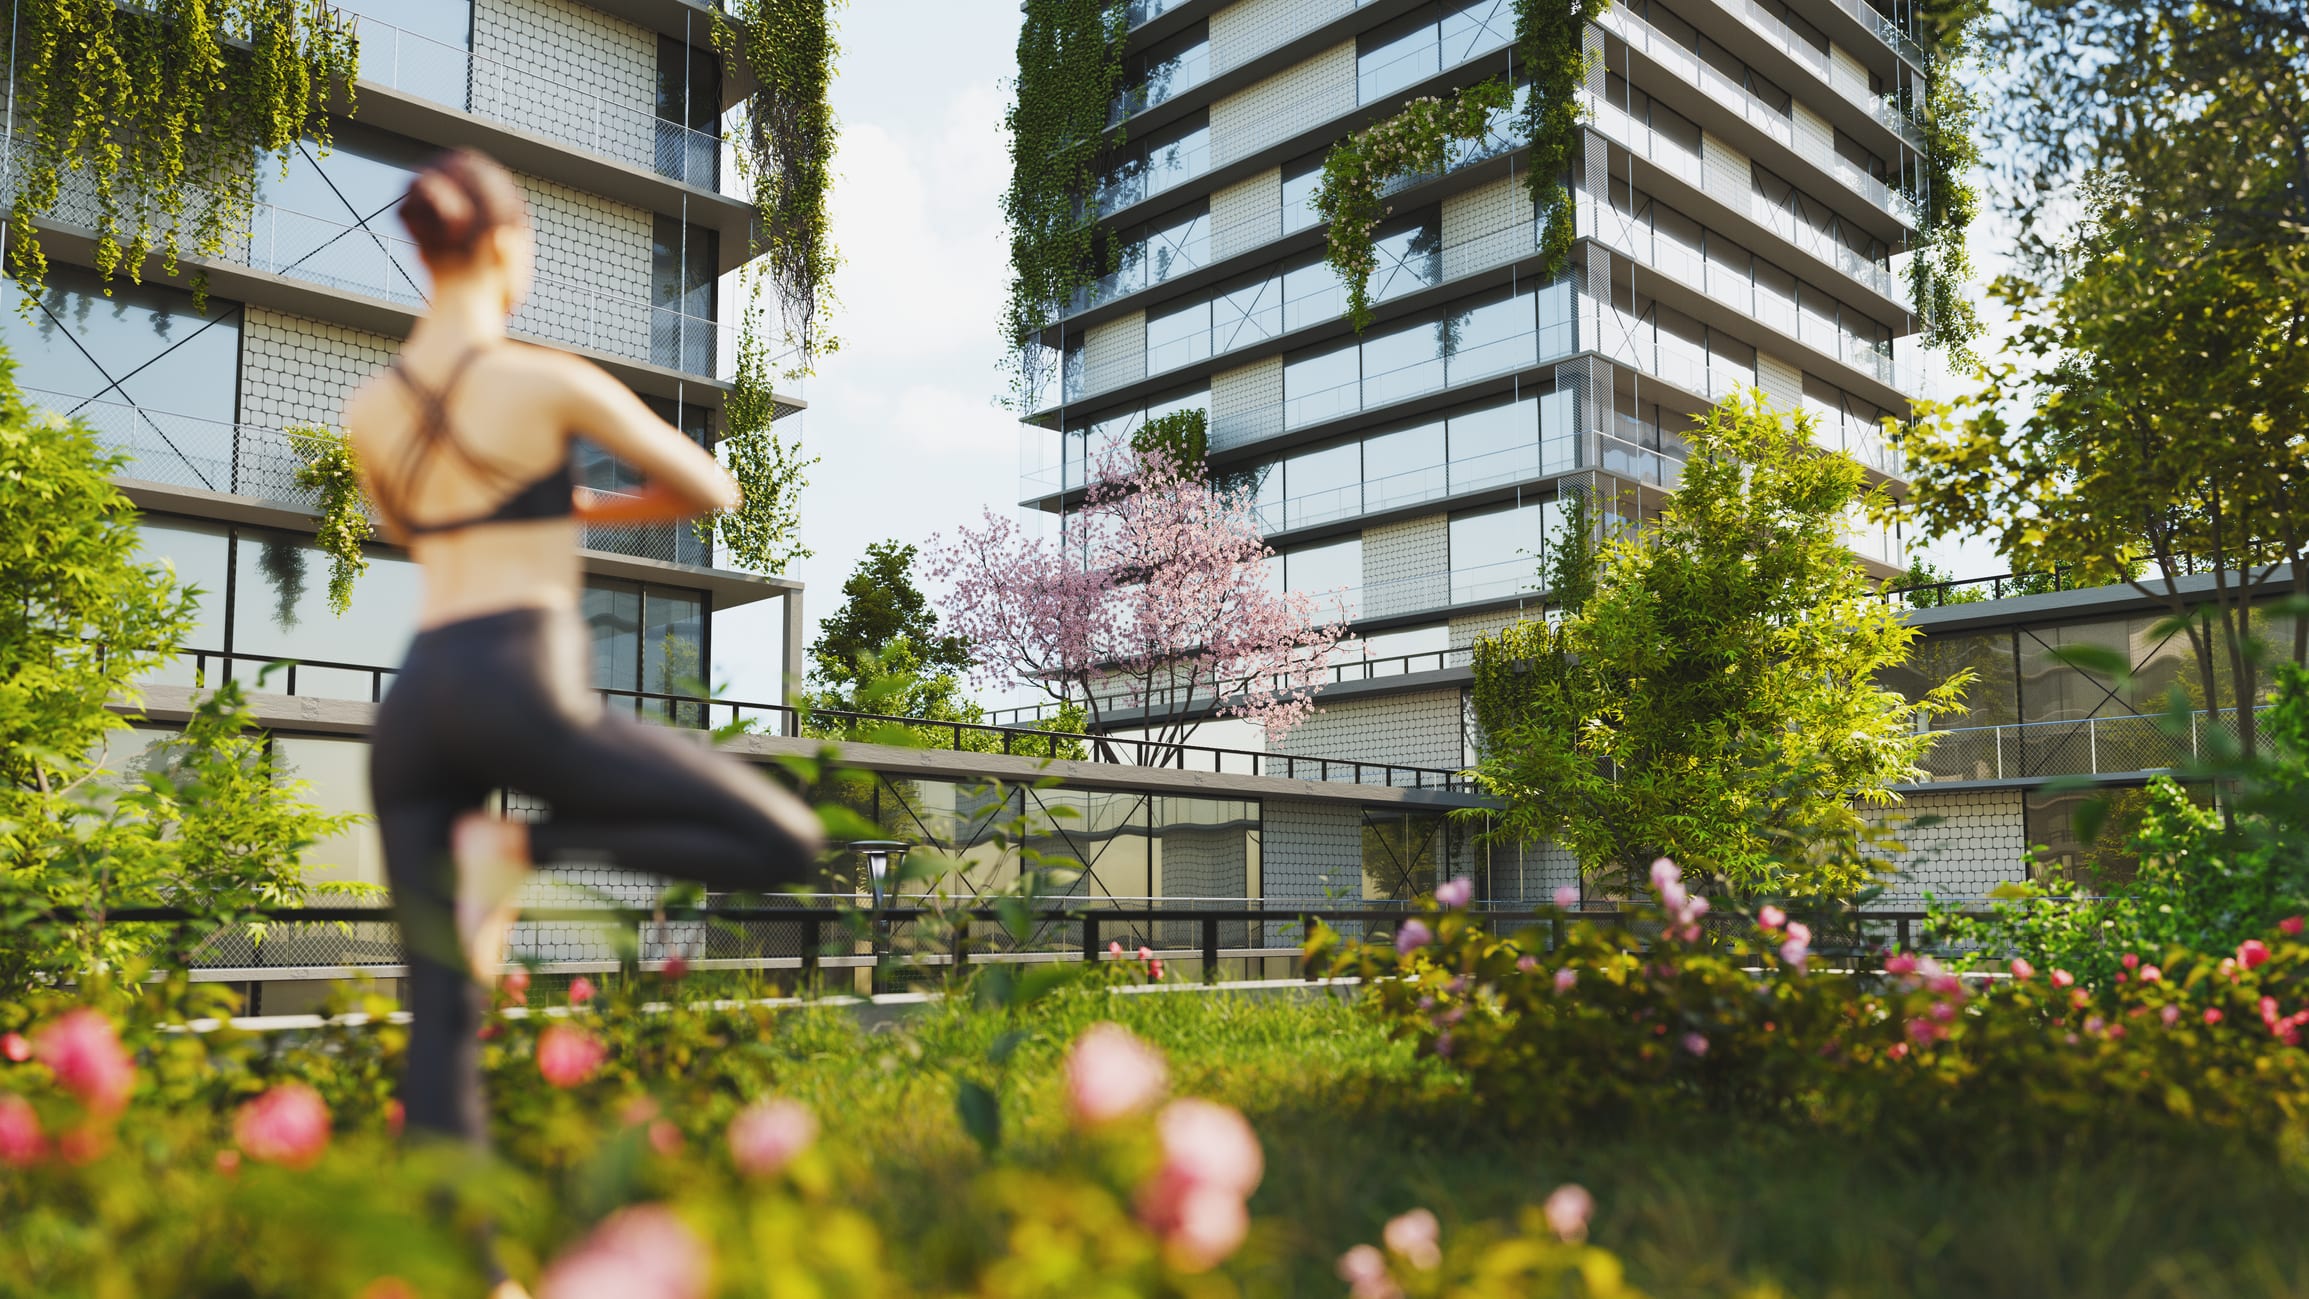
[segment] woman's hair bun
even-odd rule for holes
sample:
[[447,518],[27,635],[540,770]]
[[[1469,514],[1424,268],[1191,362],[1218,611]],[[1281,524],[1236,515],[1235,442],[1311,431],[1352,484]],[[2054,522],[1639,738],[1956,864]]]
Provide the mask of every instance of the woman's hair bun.
[[508,172],[484,154],[470,149],[457,149],[439,156],[415,177],[399,207],[399,217],[429,262],[455,261],[469,256],[484,236],[503,225],[527,226],[528,214],[519,187]]

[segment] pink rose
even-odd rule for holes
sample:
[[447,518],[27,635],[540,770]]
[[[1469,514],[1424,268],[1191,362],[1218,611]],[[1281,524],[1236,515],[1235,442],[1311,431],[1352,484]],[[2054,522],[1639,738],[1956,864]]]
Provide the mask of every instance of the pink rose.
[[1779,956],[1783,963],[1800,973],[1805,970],[1808,960],[1808,943],[1792,937],[1780,945]]
[[782,1098],[767,1098],[755,1101],[733,1119],[726,1134],[731,1160],[740,1173],[753,1179],[774,1176],[817,1138],[818,1124],[813,1112],[800,1102]]
[[134,1082],[134,1067],[110,1020],[94,1009],[78,1008],[40,1028],[35,1034],[34,1051],[54,1074],[60,1086],[94,1112],[104,1115],[117,1114],[125,1105]]
[[1138,960],[1144,963],[1152,963],[1155,959],[1150,947],[1143,945],[1138,950]]
[[539,1283],[538,1299],[704,1299],[709,1292],[710,1266],[705,1244],[664,1205],[644,1205],[623,1209],[601,1223],[586,1239],[551,1265]]
[[2278,922],[2278,928],[2281,933],[2289,937],[2297,937],[2302,935],[2304,931],[2304,917],[2300,915],[2295,915],[2283,919]]
[[2020,981],[2026,981],[2032,978],[2034,973],[2033,967],[2026,959],[2016,958],[2010,962],[2010,971],[2014,979]]
[[526,967],[517,966],[500,977],[500,986],[510,1002],[514,1004],[526,1004],[528,991],[531,983],[531,975]]
[[300,1082],[276,1086],[240,1107],[234,1125],[235,1142],[245,1154],[260,1161],[302,1168],[317,1160],[329,1141],[331,1120],[327,1106],[316,1091]]
[[690,971],[689,961],[682,955],[677,953],[667,958],[661,969],[661,977],[668,981],[681,981]]
[[1186,1098],[1167,1104],[1156,1119],[1164,1163],[1140,1190],[1137,1205],[1140,1218],[1163,1242],[1166,1258],[1180,1271],[1199,1272],[1216,1265],[1241,1245],[1249,1226],[1244,1201],[1263,1175],[1263,1159],[1254,1133],[1236,1110],[1212,1102]]
[[1549,1229],[1566,1243],[1579,1243],[1586,1239],[1588,1226],[1595,1207],[1592,1195],[1578,1184],[1564,1184],[1554,1190],[1543,1204],[1542,1212]]
[[1400,1256],[1420,1270],[1432,1270],[1440,1264],[1442,1255],[1439,1243],[1440,1225],[1436,1215],[1424,1208],[1416,1208],[1390,1220],[1383,1229],[1382,1238],[1388,1249]]
[[1539,967],[1539,963],[1535,955],[1526,954],[1518,957],[1515,968],[1521,973],[1526,974],[1534,973]]
[[2219,1008],[2209,1007],[2203,1012],[2203,1021],[2207,1026],[2218,1025],[2225,1016]]
[[32,1049],[28,1040],[19,1033],[10,1032],[5,1034],[0,1034],[0,1057],[12,1063],[23,1063],[31,1058]]
[[1124,958],[1124,950],[1119,940],[1112,940],[1107,947],[1110,959],[1119,960]]
[[1780,908],[1773,905],[1767,905],[1760,909],[1757,918],[1760,927],[1769,931],[1781,929],[1787,922],[1787,914]]
[[1554,905],[1559,909],[1568,911],[1577,909],[1581,903],[1580,891],[1576,886],[1564,885],[1555,890],[1553,897]]
[[45,1154],[46,1144],[37,1115],[30,1104],[20,1097],[11,1095],[0,1095],[0,1163],[13,1167],[26,1167],[36,1162]]
[[1336,1266],[1337,1277],[1350,1285],[1350,1299],[1402,1299],[1403,1293],[1390,1274],[1384,1257],[1379,1250],[1368,1244],[1358,1244],[1341,1255]]
[[573,1006],[588,1004],[597,994],[597,989],[589,979],[581,975],[573,979],[568,991],[569,1003]]
[[2239,946],[2237,953],[2237,959],[2248,972],[2266,962],[2270,956],[2270,951],[2266,944],[2257,939],[2248,939]]
[[1470,877],[1460,876],[1436,887],[1435,898],[1439,906],[1452,910],[1462,909],[1469,905],[1473,898],[1474,884]]
[[1209,1270],[1231,1255],[1248,1235],[1249,1220],[1244,1197],[1218,1187],[1175,1181],[1154,1199],[1161,1204],[1156,1230],[1162,1238],[1166,1260],[1179,1272],[1197,1273]]
[[1897,953],[1886,958],[1884,965],[1885,973],[1896,976],[1905,976],[1913,974],[1918,967],[1917,959],[1910,953]]
[[1577,985],[1578,975],[1576,969],[1567,966],[1557,970],[1553,977],[1553,986],[1558,994],[1570,992]]
[[551,1085],[561,1088],[573,1087],[590,1079],[608,1056],[606,1045],[584,1030],[562,1022],[546,1027],[536,1045],[536,1059],[540,1073]]
[[1256,1189],[1263,1175],[1263,1154],[1254,1132],[1239,1112],[1227,1106],[1205,1100],[1189,1098],[1170,1102],[1157,1117],[1157,1127],[1165,1164],[1198,1183],[1217,1186],[1245,1197]]
[[2181,1009],[2178,1005],[2168,1004],[2160,1009],[2159,1016],[2163,1024],[2168,1028],[2174,1026],[2181,1016]]
[[1086,1029],[1069,1050],[1064,1067],[1069,1107],[1077,1123],[1101,1124],[1151,1109],[1167,1091],[1168,1073],[1164,1057],[1121,1025],[1101,1022]]
[[2126,952],[2120,957],[2120,963],[2126,971],[2136,970],[2140,964],[2140,958],[2136,953]]
[[1432,930],[1423,922],[1415,918],[1405,920],[1395,935],[1394,945],[1399,955],[1407,955],[1413,951],[1426,946],[1434,940]]
[[1682,1049],[1695,1057],[1704,1057],[1709,1049],[1708,1039],[1695,1031],[1683,1035],[1679,1040]]
[[2142,983],[2151,983],[2160,982],[2162,977],[2160,968],[2154,965],[2144,965],[2139,972],[2139,977]]
[[2074,976],[2065,970],[2057,968],[2052,971],[2050,980],[2054,987],[2065,989],[2071,987],[2074,982]]

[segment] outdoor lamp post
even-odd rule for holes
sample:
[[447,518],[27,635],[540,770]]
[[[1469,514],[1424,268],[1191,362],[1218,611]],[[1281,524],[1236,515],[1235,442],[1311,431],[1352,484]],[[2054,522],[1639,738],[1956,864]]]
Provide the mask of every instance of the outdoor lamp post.
[[878,910],[885,905],[893,860],[902,860],[910,845],[903,841],[881,841],[868,840],[854,842],[851,846],[863,856],[866,865],[872,906]]

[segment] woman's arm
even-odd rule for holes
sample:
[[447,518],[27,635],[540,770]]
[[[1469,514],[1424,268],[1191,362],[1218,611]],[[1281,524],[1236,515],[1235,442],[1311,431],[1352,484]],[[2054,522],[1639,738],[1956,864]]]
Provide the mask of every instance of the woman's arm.
[[642,472],[646,485],[630,496],[578,489],[574,505],[580,521],[595,523],[649,523],[669,521],[733,507],[741,500],[737,485],[709,453],[661,419],[629,389],[589,363],[573,361],[564,366],[568,381],[558,386],[568,428]]

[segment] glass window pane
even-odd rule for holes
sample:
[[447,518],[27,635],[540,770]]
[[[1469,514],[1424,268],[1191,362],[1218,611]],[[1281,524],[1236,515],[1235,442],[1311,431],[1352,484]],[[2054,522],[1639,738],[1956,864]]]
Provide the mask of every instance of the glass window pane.
[[1368,337],[1363,344],[1363,404],[1367,410],[1442,388],[1446,378],[1442,352],[1443,324],[1438,321],[1431,321]]
[[137,540],[140,562],[170,564],[179,589],[197,588],[194,622],[184,646],[190,648],[221,651],[227,648],[225,636],[229,530],[221,525],[147,514],[138,520]]
[[1285,169],[1282,178],[1282,233],[1288,234],[1320,223],[1312,204],[1313,195],[1319,186],[1322,175],[1322,160],[1316,157],[1294,169]]
[[[326,602],[330,559],[305,536],[242,527],[236,534],[233,645],[235,655],[389,668],[398,667],[415,632],[421,584],[418,566],[404,556],[379,552],[368,555],[368,567],[355,586],[350,608],[339,617]],[[372,684],[367,673],[315,671],[299,668],[294,693],[368,699]],[[236,676],[254,681],[255,667],[236,667]],[[288,682],[276,677],[270,688],[286,690]]]
[[[421,36],[427,40],[463,50],[471,46],[472,0],[336,0],[335,8]],[[372,54],[367,37],[374,32],[373,24],[364,23],[363,69],[366,76]]]
[[1151,374],[1169,370],[1204,359],[1211,355],[1211,303],[1201,301],[1172,311],[1147,316],[1147,371]]
[[1364,900],[1410,902],[1433,891],[1438,879],[1438,865],[1444,855],[1446,830],[1442,816],[1431,813],[1385,813],[1367,810],[1362,830]]
[[640,687],[641,590],[638,584],[603,578],[589,578],[582,605],[593,643],[594,683],[597,687],[631,690]]
[[1346,287],[1336,271],[1318,258],[1286,269],[1283,277],[1284,329],[1293,330],[1339,317],[1345,313],[1347,304]]
[[[701,595],[651,587],[644,592],[641,647],[644,689],[656,694],[700,695],[708,692],[703,680],[703,599]],[[704,720],[701,707],[693,705],[661,705],[645,709],[645,714],[682,725],[699,725]]]
[[1158,194],[1203,172],[1209,165],[1210,136],[1207,121],[1199,120],[1149,141],[1147,157],[1146,195]]
[[1191,215],[1150,230],[1142,245],[1146,279],[1156,284],[1208,263],[1210,222],[1206,211],[1196,211]]
[[1360,37],[1358,44],[1358,103],[1368,103],[1437,73],[1441,68],[1438,26],[1433,9],[1424,10]]
[[1505,46],[1513,40],[1516,23],[1515,6],[1508,0],[1468,0],[1447,9],[1441,20],[1440,29],[1443,65],[1449,66]]
[[1375,237],[1376,269],[1370,284],[1370,296],[1373,301],[1382,301],[1440,283],[1442,274],[1440,218],[1430,218]]
[[1287,498],[1285,527],[1301,527],[1353,515],[1361,511],[1361,444],[1351,442],[1294,456],[1284,462],[1284,490]]
[[1362,574],[1362,548],[1360,535],[1340,541],[1296,549],[1285,555],[1285,585],[1287,590],[1307,593],[1316,597],[1318,617],[1343,608],[1343,616],[1350,619],[1358,615]]
[[1450,489],[1456,493],[1535,477],[1539,469],[1539,403],[1536,397],[1454,413],[1449,421]]
[[1213,303],[1213,351],[1221,354],[1276,336],[1283,327],[1283,314],[1280,308],[1282,288],[1279,278],[1268,277],[1221,294]]
[[1495,599],[1541,589],[1540,568],[1551,513],[1538,501],[1453,516],[1449,525],[1452,600],[1455,604]]
[[1534,326],[1535,295],[1523,294],[1462,311],[1449,318],[1448,380],[1454,384],[1532,366],[1537,360]]
[[1331,351],[1302,356],[1286,362],[1284,372],[1284,417],[1286,429],[1307,426],[1360,409],[1360,348],[1351,343]]
[[1445,423],[1440,419],[1365,439],[1363,446],[1365,508],[1376,511],[1440,496],[1447,490],[1445,467]]
[[299,858],[315,880],[357,882],[381,885],[386,882],[381,840],[372,816],[368,779],[370,745],[368,740],[278,735],[272,741],[276,780],[302,780],[309,786],[302,797],[320,811],[335,814],[349,813],[363,818],[347,829],[309,845]]

